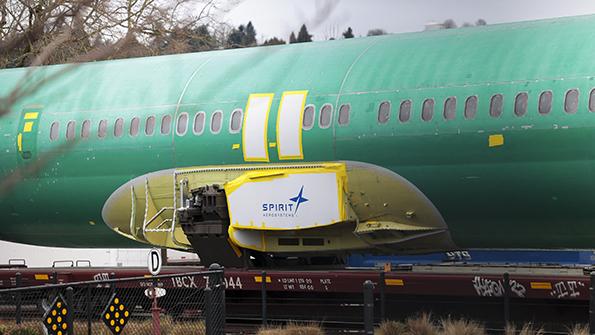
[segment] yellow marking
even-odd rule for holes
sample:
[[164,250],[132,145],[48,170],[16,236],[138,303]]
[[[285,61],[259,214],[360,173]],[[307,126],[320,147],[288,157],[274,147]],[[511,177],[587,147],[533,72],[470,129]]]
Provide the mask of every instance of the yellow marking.
[[308,94],[308,90],[304,90],[302,91],[286,91],[283,93],[278,111],[276,128],[277,134],[277,143],[280,140],[279,135],[279,127],[280,113],[282,109],[283,100],[285,95],[302,95],[304,96],[301,107],[300,112],[299,123],[300,121],[299,128],[299,140],[300,156],[282,156],[280,152],[280,148],[278,146],[278,154],[280,160],[299,160],[304,159],[303,150],[302,136],[303,130],[302,125],[303,119],[303,115],[306,103],[306,98]]
[[247,119],[250,105],[250,101],[252,98],[263,97],[269,97],[266,113],[263,138],[264,138],[263,143],[267,143],[268,130],[269,116],[270,110],[274,96],[274,93],[263,93],[261,94],[250,94],[245,110],[243,122],[242,133],[242,139],[243,147],[242,145],[244,159],[245,161],[258,162],[269,162],[269,154],[267,149],[265,147],[265,153],[266,157],[258,157],[254,158],[248,157],[247,158],[245,148],[247,147],[245,142],[246,124],[245,124]]
[[239,144],[235,143],[237,144],[232,144],[232,149],[235,150],[236,150],[240,148],[240,144]]
[[33,127],[34,122],[27,122],[24,124],[23,131],[24,133],[31,132]]
[[22,133],[19,133],[17,137],[17,141],[18,151],[21,152],[22,152]]
[[490,135],[489,138],[489,144],[488,142],[489,147],[491,147],[502,146],[504,143],[504,136],[501,134],[497,134],[495,135]]
[[228,242],[232,249],[238,258],[242,256],[242,251],[234,244],[232,240],[228,238]]
[[531,282],[530,285],[531,285],[531,289],[535,289],[550,290],[552,289],[552,286],[550,282]]
[[269,148],[273,148],[277,147],[277,143],[275,142],[270,142],[269,144]]
[[404,280],[402,279],[385,279],[385,284],[388,286],[404,286]]
[[[254,279],[256,283],[262,283],[262,276],[254,276]],[[271,283],[271,278],[270,276],[266,276],[266,281],[267,283]]]
[[49,280],[49,278],[48,274],[35,274],[34,276],[35,280]]
[[29,112],[25,114],[24,119],[27,120],[34,120],[38,118],[38,112]]

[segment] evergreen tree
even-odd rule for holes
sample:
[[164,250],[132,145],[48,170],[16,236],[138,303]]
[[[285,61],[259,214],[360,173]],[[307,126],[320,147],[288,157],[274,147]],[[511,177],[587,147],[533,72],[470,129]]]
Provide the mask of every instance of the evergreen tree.
[[347,27],[349,28],[344,32],[343,31],[343,36],[345,39],[352,38],[354,37],[353,32],[351,27]]
[[297,43],[307,42],[311,42],[312,40],[312,36],[314,35],[310,35],[304,23],[301,27],[297,37]]
[[228,47],[234,48],[238,48],[243,46],[243,41],[244,43],[246,32],[245,34],[245,29],[244,25],[240,25],[237,29],[235,28],[230,32],[227,38],[227,41]]
[[245,29],[245,34],[243,37],[243,46],[255,46],[256,44],[256,32],[253,25],[251,21],[249,21]]
[[272,45],[280,45],[285,44],[287,43],[283,40],[276,37],[275,37],[268,39],[264,41],[263,46]]
[[443,22],[444,29],[450,29],[457,28],[457,26],[456,22],[452,19],[448,19]]
[[383,29],[377,28],[376,28],[377,29],[372,29],[368,31],[367,36],[373,36],[384,35],[388,33]]
[[297,40],[295,36],[294,32],[291,32],[289,39],[289,42],[290,44],[297,43]]
[[192,34],[188,40],[188,44],[190,48],[189,52],[195,52],[199,51],[212,50],[217,47],[217,42],[215,38],[211,34],[209,30],[207,25],[201,25],[192,30]]
[[481,18],[476,21],[476,26],[483,26],[487,25],[487,23],[483,18],[482,20]]

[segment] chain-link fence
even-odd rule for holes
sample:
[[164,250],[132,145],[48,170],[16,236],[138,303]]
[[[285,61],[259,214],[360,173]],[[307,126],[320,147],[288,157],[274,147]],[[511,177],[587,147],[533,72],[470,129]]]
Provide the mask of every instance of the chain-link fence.
[[[225,288],[222,269],[209,271],[178,274],[48,285],[0,290],[0,334],[17,334],[21,335],[50,334],[62,335],[83,334],[103,335],[114,334],[157,334],[166,335],[189,334],[222,335],[224,331],[225,317]],[[19,286],[19,275],[15,284]]]

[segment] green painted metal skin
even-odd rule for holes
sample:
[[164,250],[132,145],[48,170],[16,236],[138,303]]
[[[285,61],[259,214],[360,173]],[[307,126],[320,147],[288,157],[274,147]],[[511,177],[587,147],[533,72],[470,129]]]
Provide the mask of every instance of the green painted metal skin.
[[[0,173],[6,175],[57,148],[60,152],[36,176],[25,179],[0,200],[0,212],[4,214],[0,239],[49,246],[104,247],[129,246],[135,243],[115,234],[102,222],[101,209],[106,200],[120,185],[140,175],[173,167],[244,164],[242,150],[232,150],[232,144],[241,143],[241,133],[229,134],[228,126],[232,109],[244,108],[250,93],[275,93],[268,125],[268,142],[275,142],[276,113],[283,91],[308,90],[307,104],[314,104],[318,111],[325,102],[336,107],[331,128],[322,129],[317,125],[303,133],[304,162],[346,160],[366,162],[388,168],[412,182],[435,204],[447,223],[454,241],[462,248],[593,248],[595,244],[595,113],[588,111],[589,93],[595,85],[595,15],[541,21],[323,42],[89,63],[70,70],[21,101],[0,122]],[[175,135],[175,121],[169,135],[156,133],[152,136],[144,135],[144,120],[151,114],[159,120],[167,113],[175,120],[180,113],[206,111],[208,120],[215,109],[224,111],[223,131],[214,136],[207,128],[201,136],[193,135],[191,128],[184,136]],[[31,132],[22,143],[33,157],[25,160],[17,150],[16,138],[25,111],[40,109],[38,132]],[[0,70],[0,96],[6,95],[30,69]],[[573,87],[581,90],[577,114],[564,113],[564,94]],[[553,112],[541,116],[537,110],[538,96],[544,89],[553,91]],[[514,98],[519,91],[529,93],[528,113],[521,118],[513,114]],[[479,97],[478,113],[472,121],[463,117],[464,100],[473,94]],[[504,95],[503,115],[499,118],[489,117],[490,97],[497,92]],[[408,98],[413,102],[411,121],[402,124],[397,117],[399,103]],[[457,97],[456,119],[446,121],[442,115],[444,100],[451,96]],[[435,98],[436,104],[433,120],[421,121],[421,106],[425,98]],[[378,105],[386,99],[392,103],[390,119],[386,124],[377,124]],[[77,141],[72,147],[64,148],[67,121],[76,120]],[[351,117],[347,127],[336,124],[339,105],[351,104]],[[65,65],[37,68],[32,76],[39,80],[64,69]],[[140,136],[130,136],[127,131],[133,116],[142,118]],[[114,122],[119,116],[125,118],[124,137],[114,137]],[[92,122],[90,139],[80,139],[81,122],[88,119]],[[60,120],[60,139],[49,141],[50,123]],[[488,147],[488,136],[496,133],[504,136],[503,146]],[[108,120],[107,138],[97,138],[97,127],[100,119]],[[270,150],[270,162],[279,162],[276,150]]]

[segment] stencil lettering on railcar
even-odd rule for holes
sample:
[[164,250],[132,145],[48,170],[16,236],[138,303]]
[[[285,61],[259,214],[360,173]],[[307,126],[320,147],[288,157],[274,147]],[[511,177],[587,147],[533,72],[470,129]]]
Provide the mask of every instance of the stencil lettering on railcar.
[[194,276],[183,276],[179,277],[173,277],[171,278],[172,284],[173,287],[180,288],[198,288],[198,286],[196,285]]
[[235,277],[236,278],[234,281],[234,277],[226,277],[224,279],[225,286],[227,290],[228,288],[235,289],[242,289],[243,287],[242,283],[241,282],[240,277]]

